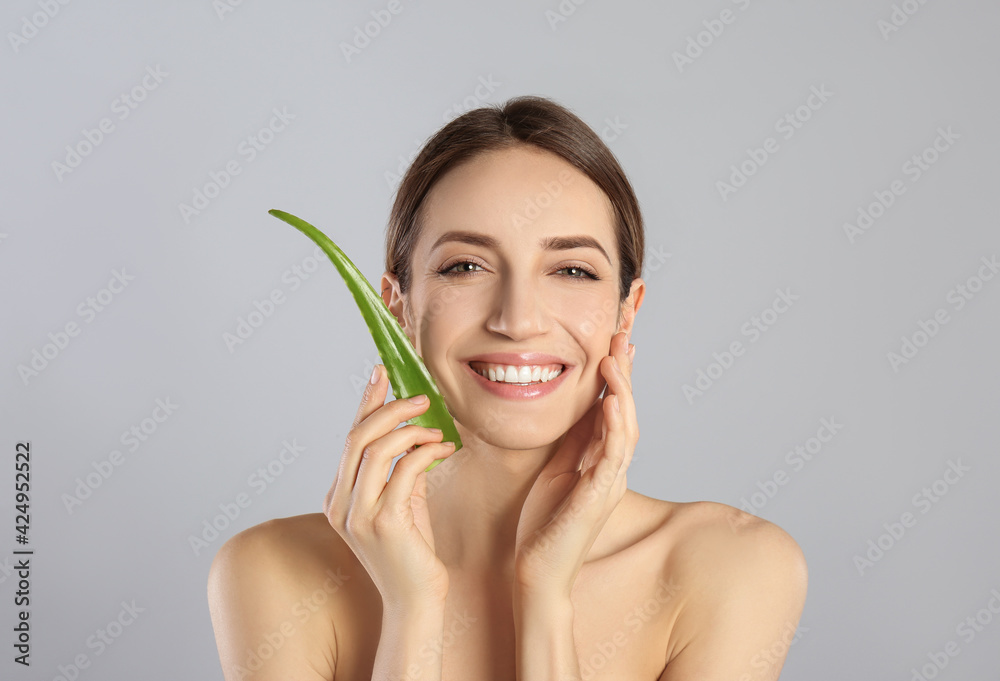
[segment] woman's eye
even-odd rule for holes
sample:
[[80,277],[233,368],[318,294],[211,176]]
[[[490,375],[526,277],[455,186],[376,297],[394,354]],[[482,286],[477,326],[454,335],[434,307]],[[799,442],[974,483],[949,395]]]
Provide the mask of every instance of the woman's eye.
[[[467,269],[456,271],[460,266],[467,265],[481,268],[480,264],[470,261],[459,261],[438,271],[438,273],[447,276],[467,276],[475,274],[475,270],[469,270]],[[576,279],[588,279],[597,280],[601,279],[595,273],[588,269],[581,266],[568,266],[556,270],[557,272],[574,271],[578,272],[578,274],[567,275],[567,278]]]
[[591,271],[579,266],[570,266],[563,268],[558,271],[576,270],[584,274],[581,276],[571,277],[574,278],[585,278],[598,279],[598,277]]
[[462,265],[471,265],[479,268],[479,264],[469,261],[460,261],[439,271],[440,274],[454,274],[459,276],[473,273],[467,270],[461,271],[455,271],[456,268]]

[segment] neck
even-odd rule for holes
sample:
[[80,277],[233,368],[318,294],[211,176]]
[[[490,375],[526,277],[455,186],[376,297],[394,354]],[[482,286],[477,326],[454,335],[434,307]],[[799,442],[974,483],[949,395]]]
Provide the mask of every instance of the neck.
[[428,509],[434,534],[435,552],[450,571],[469,574],[487,574],[513,578],[515,539],[521,508],[538,475],[562,440],[537,450],[506,450],[481,441],[462,432],[463,448],[426,474]]

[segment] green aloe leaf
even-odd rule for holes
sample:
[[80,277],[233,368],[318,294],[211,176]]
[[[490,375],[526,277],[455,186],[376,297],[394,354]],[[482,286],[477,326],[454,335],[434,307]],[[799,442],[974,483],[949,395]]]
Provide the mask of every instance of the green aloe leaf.
[[[443,434],[442,442],[453,441],[457,452],[463,446],[453,419],[435,382],[423,361],[382,299],[364,276],[342,250],[319,229],[295,216],[273,208],[269,213],[298,229],[319,246],[329,257],[340,273],[352,294],[374,340],[380,357],[387,371],[395,398],[402,399],[425,393],[430,399],[428,410],[407,421],[418,426],[440,428]],[[426,471],[433,469],[442,459],[431,462]]]

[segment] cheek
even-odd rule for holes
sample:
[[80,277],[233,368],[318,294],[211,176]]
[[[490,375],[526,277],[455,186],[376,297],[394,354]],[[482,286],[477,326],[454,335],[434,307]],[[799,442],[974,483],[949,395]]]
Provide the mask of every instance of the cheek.
[[599,373],[597,365],[605,355],[610,354],[610,343],[617,327],[619,307],[616,298],[592,295],[585,300],[576,301],[572,309],[573,313],[561,316],[561,324],[569,333],[571,342],[575,346],[571,349],[567,348],[571,356],[584,355],[586,363],[583,368],[587,371]]
[[[463,325],[469,323],[473,318],[471,312],[475,307],[473,303],[465,300],[455,294],[453,289],[443,289],[430,292],[421,302],[421,308],[413,313],[417,315],[416,346],[419,353],[432,373],[448,362],[447,350],[455,344],[455,340],[462,334]],[[427,356],[424,351],[428,348],[433,348],[432,356]]]

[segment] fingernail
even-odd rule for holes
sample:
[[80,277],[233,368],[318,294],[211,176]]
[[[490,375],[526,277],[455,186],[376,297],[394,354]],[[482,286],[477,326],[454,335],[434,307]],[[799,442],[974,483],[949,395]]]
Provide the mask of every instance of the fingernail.
[[425,403],[428,399],[426,395],[419,395],[408,399],[412,404],[421,404]]
[[628,353],[630,360],[634,360],[635,354],[635,345],[630,345],[630,347]]
[[613,399],[614,399],[614,403],[615,411],[620,413],[620,407],[619,400],[617,395],[615,395]]
[[431,427],[427,429],[436,434],[439,434],[443,431],[440,429]]
[[375,365],[374,369],[370,379],[370,383],[374,385],[378,382],[379,376],[379,365]]

